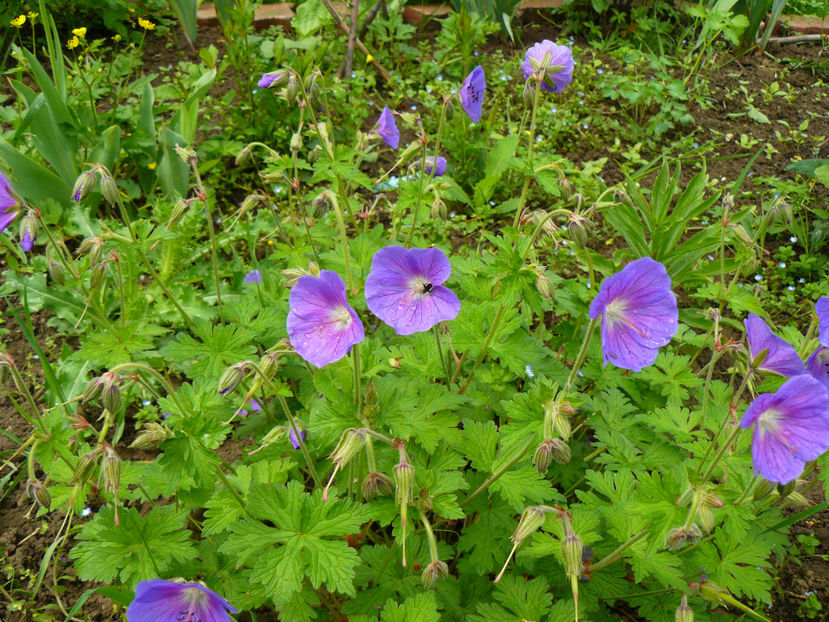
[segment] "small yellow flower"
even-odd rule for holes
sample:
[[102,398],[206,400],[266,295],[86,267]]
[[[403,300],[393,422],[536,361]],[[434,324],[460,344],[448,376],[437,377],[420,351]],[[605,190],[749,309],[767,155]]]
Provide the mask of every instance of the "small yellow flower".
[[153,30],[156,25],[152,21],[142,18],[138,18],[138,23],[140,27],[146,30]]
[[29,11],[28,14],[28,18],[32,21],[33,21],[38,17],[39,13],[37,12]]
[[374,59],[373,55],[369,54],[366,57],[366,62],[368,63],[370,63],[375,60]]
[[26,19],[26,14],[22,14],[17,17],[10,20],[10,23],[13,27],[18,28],[22,27],[25,23]]
[[157,164],[156,162],[152,162],[147,165],[147,167],[151,170],[155,170],[157,166]]
[[117,34],[112,37],[112,40],[117,43],[118,42],[120,42],[122,38],[120,34]]
[[87,33],[87,28],[85,27],[79,27],[81,28],[76,28],[72,30],[73,35],[74,35],[81,39],[85,39],[86,31]]
[[274,244],[273,240],[268,240],[267,244],[270,246],[273,246]]
[[71,50],[79,46],[80,42],[79,38],[77,36],[73,36],[73,38],[67,42],[67,48]]

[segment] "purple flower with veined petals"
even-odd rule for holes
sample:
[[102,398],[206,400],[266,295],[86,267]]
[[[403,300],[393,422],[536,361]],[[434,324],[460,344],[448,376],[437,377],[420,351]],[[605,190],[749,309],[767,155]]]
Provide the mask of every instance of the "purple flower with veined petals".
[[362,324],[354,309],[347,303],[345,285],[343,281],[335,272],[323,270],[318,277],[307,275],[299,277],[296,284],[291,290],[289,300],[290,312],[287,318],[287,330],[292,346],[303,359],[317,367],[322,367],[343,358],[354,345],[364,340],[364,332]]
[[244,282],[249,283],[259,283],[262,281],[262,277],[261,273],[258,269],[254,269],[247,273],[244,278]]
[[426,173],[435,176],[442,176],[446,173],[447,165],[446,159],[440,156],[434,157],[430,156],[425,159],[425,169]]
[[788,379],[775,394],[761,394],[752,403],[743,415],[741,427],[746,428],[756,422],[752,443],[752,456],[755,472],[759,472],[768,481],[785,484],[794,480],[802,473],[806,462],[816,459],[829,448],[829,390],[820,382],[807,373]]
[[386,145],[396,150],[398,147],[400,135],[393,114],[388,106],[384,106],[377,123],[377,133],[382,139]]
[[755,359],[764,349],[768,351],[765,359],[758,369],[788,377],[791,377],[807,373],[804,365],[793,346],[773,333],[765,321],[753,313],[750,313],[744,321],[751,359]]
[[14,196],[12,187],[8,180],[2,172],[0,172],[0,232],[4,231],[20,214],[20,206],[18,200]]
[[202,585],[193,583],[181,583],[159,579],[138,582],[135,592],[135,598],[126,611],[128,622],[178,622],[185,620],[208,622],[230,622],[229,612],[238,613],[225,599]]
[[819,341],[824,347],[829,347],[829,296],[818,299],[815,305],[815,310],[819,319]]
[[662,264],[648,257],[643,257],[628,264],[622,271],[607,278],[601,284],[600,291],[589,307],[589,316],[594,319],[602,315],[601,336],[604,364],[611,362],[618,367],[637,372],[655,362],[659,347],[668,344],[678,328],[678,310],[675,296],[671,290],[671,280]]
[[546,39],[527,49],[522,66],[525,81],[543,68],[543,77],[540,83],[542,88],[550,92],[560,92],[572,81],[572,73],[574,65],[572,51],[568,46],[558,45]]
[[377,251],[373,257],[371,271],[365,282],[365,294],[368,307],[379,319],[393,327],[399,335],[408,335],[429,329],[441,321],[454,319],[460,311],[460,302],[456,295],[442,284],[450,277],[451,266],[445,254],[437,248],[423,249],[407,249],[401,246],[388,246]]
[[[289,427],[289,440],[294,450],[298,450],[302,447],[295,433],[293,427]],[[307,431],[300,426],[295,421],[295,425],[296,425],[300,431],[299,435],[303,443],[306,438]]]
[[482,103],[484,98],[486,85],[484,71],[479,64],[470,73],[463,82],[459,92],[462,108],[473,123],[478,123],[482,115]]
[[829,390],[829,348],[821,346],[811,355],[807,361],[806,366],[808,372],[813,377],[820,381]]

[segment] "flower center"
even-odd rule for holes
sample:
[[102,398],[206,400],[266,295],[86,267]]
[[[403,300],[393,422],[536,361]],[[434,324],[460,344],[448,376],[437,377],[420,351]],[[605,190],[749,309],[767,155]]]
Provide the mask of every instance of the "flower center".
[[608,324],[627,323],[625,316],[625,312],[627,307],[623,299],[617,298],[605,306],[605,316]]
[[353,320],[351,315],[345,306],[338,306],[331,311],[330,318],[332,323],[334,323],[337,330],[344,330],[349,327]]
[[201,622],[201,617],[197,611],[208,599],[207,593],[200,589],[195,587],[182,589],[180,596],[186,608],[180,610],[176,620],[179,622]]
[[757,418],[757,423],[758,429],[761,435],[765,435],[769,433],[776,433],[778,430],[778,424],[780,417],[780,413],[776,410],[772,409],[768,409]]
[[434,286],[426,277],[418,276],[411,279],[410,285],[413,297],[424,298],[428,296],[432,293]]

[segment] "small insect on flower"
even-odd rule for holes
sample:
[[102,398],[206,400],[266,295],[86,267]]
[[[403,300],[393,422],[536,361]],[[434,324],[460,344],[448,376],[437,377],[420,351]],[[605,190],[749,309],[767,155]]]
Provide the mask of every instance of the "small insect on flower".
[[829,390],[819,381],[806,373],[789,379],[773,394],[761,394],[752,403],[743,416],[740,427],[747,428],[755,423],[752,445],[752,458],[755,470],[769,481],[784,484],[794,481],[802,472],[806,462],[819,458],[829,447]]
[[541,88],[550,92],[561,92],[572,80],[572,73],[574,65],[572,51],[568,46],[558,45],[546,39],[527,49],[522,66],[525,81],[534,75],[539,76]]
[[345,283],[334,271],[322,270],[319,277],[307,275],[299,277],[289,296],[290,313],[287,317],[287,330],[292,346],[303,359],[317,367],[321,367],[339,360],[345,356],[355,344],[364,340],[364,329],[357,314],[347,301]]
[[398,148],[400,135],[392,111],[385,105],[377,123],[377,133],[386,145],[395,150]]
[[482,67],[478,64],[465,79],[460,89],[459,94],[463,109],[473,123],[478,123],[482,115],[482,105],[486,89],[485,74]]
[[427,174],[439,177],[445,175],[447,168],[447,163],[446,159],[440,156],[434,157],[430,156],[425,159],[425,170]]
[[17,17],[10,20],[10,25],[16,28],[21,28],[25,24],[26,18],[26,14],[22,14]]
[[145,30],[153,30],[157,24],[149,20],[138,17],[138,26]]
[[0,171],[0,232],[4,231],[21,213],[19,200],[15,196],[13,188],[4,174]]
[[373,257],[371,271],[366,280],[365,291],[368,309],[380,319],[394,328],[399,335],[407,335],[427,330],[439,322],[454,319],[460,311],[460,302],[456,295],[442,284],[450,277],[451,266],[445,254],[437,248],[425,249],[407,249],[401,246],[388,246],[377,251]]
[[159,579],[138,582],[135,591],[135,598],[126,610],[128,622],[179,622],[183,620],[219,622],[230,622],[228,611],[234,614],[238,612],[223,598],[203,585],[192,583],[181,583]]
[[[794,347],[778,336],[773,333],[765,321],[753,313],[749,313],[744,322],[752,362],[758,362],[757,369],[781,375],[787,377],[791,377],[806,373],[804,365]],[[758,361],[758,357],[765,351],[764,359]]]
[[589,307],[589,316],[594,319],[602,316],[601,335],[604,363],[611,362],[618,367],[637,372],[655,362],[659,347],[668,344],[678,328],[678,310],[675,296],[671,290],[671,280],[662,264],[648,257],[643,257],[628,264],[622,271],[607,278],[601,283],[600,291]]

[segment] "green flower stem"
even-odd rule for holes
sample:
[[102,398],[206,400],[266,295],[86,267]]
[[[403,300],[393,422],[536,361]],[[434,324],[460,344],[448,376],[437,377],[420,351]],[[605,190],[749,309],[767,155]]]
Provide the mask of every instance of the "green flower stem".
[[232,484],[231,484],[226,475],[218,464],[214,464],[214,468],[219,478],[234,498],[240,507],[250,519],[256,519],[248,510],[244,501],[239,493]]
[[708,407],[711,382],[715,365],[724,352],[724,350],[715,350],[708,364],[708,368],[705,382],[703,390],[703,398],[701,412],[700,430],[704,430]]
[[48,432],[42,419],[40,411],[31,393],[25,383],[16,365],[8,365],[15,385],[20,392],[24,395],[29,406],[32,412],[31,416],[25,414],[23,409],[18,409],[22,417],[31,425],[35,428],[39,429],[44,436],[48,436]]
[[[532,165],[535,141],[535,131],[537,111],[541,88],[538,82],[535,87],[529,133],[528,145],[527,162],[528,171],[535,172]],[[532,176],[528,174],[525,177],[518,205],[513,223],[513,228],[517,228],[519,223],[520,217],[525,205],[529,186]]]
[[212,265],[217,293],[217,301],[220,321],[224,322],[222,297],[221,296],[221,285],[218,266],[218,252],[216,240],[215,230],[211,208],[198,168],[196,158],[190,158],[190,163],[196,179],[197,191],[205,207],[211,244],[211,249]]
[[122,327],[126,321],[126,301],[123,275],[119,259],[116,262],[118,280],[120,308],[120,320]]
[[459,507],[464,507],[496,481],[507,471],[525,455],[535,441],[535,436],[531,435],[517,454],[495,472],[488,477],[478,488],[459,504]]
[[[420,210],[423,191],[423,185],[426,174],[425,167],[427,147],[424,143],[422,152],[420,176],[418,192],[415,210],[413,214],[412,223],[407,239],[406,246],[411,246]],[[446,100],[441,108],[441,113],[436,138],[433,163],[433,176],[437,161],[439,155],[442,132],[446,115],[448,100]]]
[[[711,464],[705,472],[702,477],[703,482],[707,481],[717,464],[733,441],[739,434],[741,430],[739,423],[736,423],[734,430],[724,444],[720,447]],[[739,399],[745,389],[750,378],[755,371],[750,367],[738,388],[731,399],[730,410],[735,409]],[[699,473],[701,467],[705,462],[711,450],[725,427],[729,421],[729,416],[726,416],[716,435],[712,440],[696,469],[695,474]]]
[[564,399],[569,392],[575,380],[575,378],[585,359],[591,338],[598,322],[598,318],[592,318],[588,327],[585,336],[575,362],[566,382],[565,386],[559,399]]
[[35,440],[33,442],[27,458],[27,473],[30,480],[35,480],[34,459],[35,452],[39,441]]
[[464,352],[461,356],[452,375],[450,379],[450,385],[456,381],[467,355],[467,352]]
[[373,445],[373,439],[371,435],[366,435],[365,440],[366,442],[365,446],[367,459],[368,471],[369,473],[373,473],[377,472],[376,461]]
[[251,362],[249,364],[253,370],[257,373],[276,395],[279,402],[288,421],[289,426],[293,432],[298,442],[305,461],[316,487],[320,486],[321,482],[316,470],[309,452],[295,423],[294,418],[285,398],[280,394],[278,389],[267,375],[263,373],[259,366]]
[[474,377],[476,371],[485,357],[491,341],[492,340],[497,329],[501,318],[506,307],[502,302],[498,308],[495,318],[493,320],[490,330],[487,335],[481,350],[475,362],[459,392],[460,395],[464,394]]
[[430,555],[430,559],[433,563],[439,561],[439,556],[436,538],[429,521],[423,510],[419,510],[421,520],[426,532]]
[[71,258],[71,254],[66,247],[63,241],[58,242],[52,234],[51,229],[45,222],[39,212],[36,210],[37,218],[39,219],[40,229],[45,232],[50,242],[54,248],[58,249],[58,255],[62,265],[66,270],[72,274],[74,278],[79,280],[81,276],[75,265]]
[[354,401],[356,405],[356,409],[357,417],[360,418],[361,408],[362,406],[361,369],[359,349],[360,344],[358,343],[353,346],[352,352],[354,387]]
[[389,445],[393,448],[395,448],[403,444],[398,441],[375,431],[370,428],[365,427],[358,430],[366,434],[367,437],[371,436]]
[[521,255],[522,260],[525,259],[530,250],[533,246],[537,238],[540,234],[545,224],[557,215],[569,214],[569,210],[563,209],[557,209],[548,213],[538,224],[533,231]]
[[644,528],[635,534],[627,541],[601,560],[591,566],[591,571],[595,572],[619,560],[624,552],[630,548],[640,540],[647,534],[647,528]]
[[438,329],[438,325],[432,326],[432,331],[435,337],[436,345],[438,354],[441,364],[443,370],[447,380],[447,382],[451,382],[449,371],[444,355],[441,344],[440,337]]

